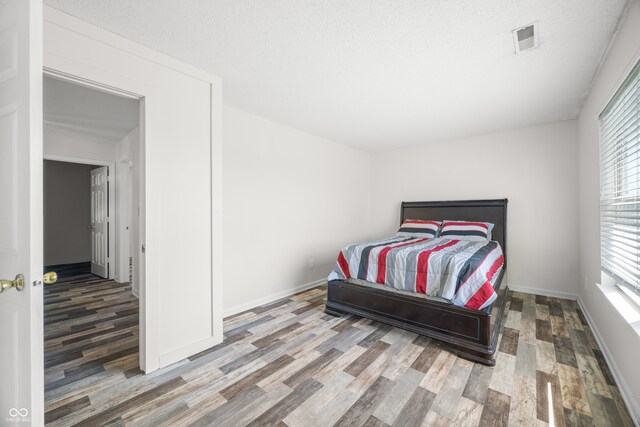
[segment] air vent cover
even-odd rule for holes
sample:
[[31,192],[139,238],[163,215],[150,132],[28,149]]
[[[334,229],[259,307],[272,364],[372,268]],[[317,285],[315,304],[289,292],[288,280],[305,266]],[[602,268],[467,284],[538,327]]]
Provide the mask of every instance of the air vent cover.
[[539,46],[538,27],[538,22],[533,23],[513,30],[513,36],[515,48],[515,52],[518,53],[537,48]]

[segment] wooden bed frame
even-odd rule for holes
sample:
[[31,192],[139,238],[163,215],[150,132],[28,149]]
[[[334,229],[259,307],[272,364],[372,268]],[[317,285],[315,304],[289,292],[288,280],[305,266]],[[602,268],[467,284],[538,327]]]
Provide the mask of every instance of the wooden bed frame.
[[491,366],[495,365],[494,355],[498,337],[503,321],[503,316],[509,288],[501,289],[501,283],[505,273],[507,264],[506,249],[506,227],[507,199],[488,200],[421,202],[402,202],[400,223],[406,219],[441,220],[460,220],[490,222],[494,224],[492,239],[498,241],[503,248],[505,259],[505,264],[497,280],[495,287],[498,297],[491,306],[483,310],[474,310],[424,298],[358,284],[336,281],[329,282],[325,312],[332,315],[354,314],[414,332],[440,340],[451,350],[462,357]]

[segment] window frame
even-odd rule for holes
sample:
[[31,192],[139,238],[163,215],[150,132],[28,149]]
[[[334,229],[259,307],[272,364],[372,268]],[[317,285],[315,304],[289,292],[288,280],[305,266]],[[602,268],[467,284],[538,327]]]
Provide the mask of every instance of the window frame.
[[[603,226],[603,208],[605,204],[615,203],[616,199],[622,198],[625,192],[636,190],[636,200],[632,201],[638,213],[635,236],[635,241],[637,249],[635,258],[636,270],[640,270],[640,165],[634,166],[636,178],[629,187],[625,187],[626,169],[631,161],[626,163],[617,159],[626,151],[637,154],[635,150],[640,150],[640,59],[636,59],[635,63],[606,105],[598,116],[599,126],[599,174],[600,194],[599,198],[600,242],[600,263],[601,271],[613,279],[633,303],[640,306],[640,274],[635,274],[637,283],[632,283],[605,265],[605,258],[614,256],[605,254],[605,245],[611,245],[611,236],[607,239],[610,243],[605,243],[605,235],[614,236],[610,231],[606,231]],[[613,112],[614,116],[624,117],[627,113],[623,108],[625,99],[624,94],[631,88],[631,106],[628,107],[632,118],[637,113],[635,124],[631,119],[632,126],[638,129],[630,133],[633,140],[622,143],[617,143],[616,138],[605,138],[606,117]],[[605,197],[605,182],[612,179],[614,181],[606,185],[613,185],[613,191],[609,197]],[[613,166],[607,166],[603,168],[603,162],[607,163],[613,159]],[[604,156],[610,149],[615,151],[613,155]],[[613,126],[609,131],[620,130]],[[634,161],[640,162],[640,154],[635,155],[639,158]],[[608,252],[611,253],[611,247],[607,246]],[[616,264],[610,260],[608,264]],[[629,295],[628,291],[637,297]],[[623,132],[617,138],[625,134]]]

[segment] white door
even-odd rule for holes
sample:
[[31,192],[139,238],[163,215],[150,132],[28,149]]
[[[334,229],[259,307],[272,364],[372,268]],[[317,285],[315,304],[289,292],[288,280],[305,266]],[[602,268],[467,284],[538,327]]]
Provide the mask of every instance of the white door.
[[109,252],[108,254],[109,243],[108,238],[109,234],[108,199],[108,167],[104,166],[91,170],[91,233],[92,253],[91,272],[94,274],[107,279],[109,275]]
[[[42,286],[31,285],[42,275],[42,90],[42,0],[7,0],[0,2],[0,206],[0,277],[4,290],[0,295],[0,426],[43,424],[44,397],[43,374]],[[14,278],[21,273],[24,277],[21,287],[10,287]]]

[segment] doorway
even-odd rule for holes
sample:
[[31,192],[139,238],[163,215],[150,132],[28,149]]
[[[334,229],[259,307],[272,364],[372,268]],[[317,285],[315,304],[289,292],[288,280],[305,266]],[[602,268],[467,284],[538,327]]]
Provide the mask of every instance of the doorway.
[[141,100],[82,82],[45,74],[43,86],[44,96],[43,104],[44,263],[46,271],[57,271],[59,282],[44,289],[45,409],[49,422],[55,415],[56,403],[68,395],[112,375],[133,375],[140,372],[141,332],[144,328],[140,321],[139,289],[144,285],[137,248],[144,231],[144,223],[139,219],[140,197],[145,193],[140,176],[142,161]]
[[[113,163],[99,164],[95,161],[78,159],[70,159],[66,161],[52,160],[46,154],[43,167],[44,215],[44,264],[46,270],[54,270],[62,277],[61,271],[69,269],[84,269],[96,276],[106,279],[113,279],[116,272],[115,256],[119,249],[115,247],[117,232],[116,227],[111,225],[118,222],[116,207],[114,202],[116,180],[110,180],[115,168]],[[123,256],[129,257],[129,248],[125,247]],[[122,187],[117,191],[126,191],[126,183],[122,183]]]

